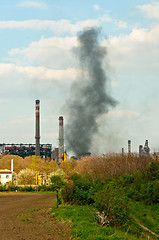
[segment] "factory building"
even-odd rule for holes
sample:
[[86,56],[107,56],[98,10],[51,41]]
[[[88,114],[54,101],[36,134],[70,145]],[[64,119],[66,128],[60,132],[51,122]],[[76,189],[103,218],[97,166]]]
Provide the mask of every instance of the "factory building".
[[[11,144],[7,143],[9,144],[2,143],[4,144],[0,144],[0,150],[1,154],[5,154],[16,155],[20,156],[24,158],[27,156],[37,155],[36,154],[36,144],[13,144],[13,143]],[[52,148],[52,144],[40,144],[40,156],[43,158],[47,158],[47,157],[51,158]]]

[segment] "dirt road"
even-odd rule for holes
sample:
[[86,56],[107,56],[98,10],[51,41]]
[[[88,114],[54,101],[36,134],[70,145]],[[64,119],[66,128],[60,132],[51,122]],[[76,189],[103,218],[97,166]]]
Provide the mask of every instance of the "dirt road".
[[59,223],[53,219],[49,213],[53,204],[55,200],[55,194],[23,193],[0,193],[0,240],[65,240],[69,239],[69,227],[67,223]]

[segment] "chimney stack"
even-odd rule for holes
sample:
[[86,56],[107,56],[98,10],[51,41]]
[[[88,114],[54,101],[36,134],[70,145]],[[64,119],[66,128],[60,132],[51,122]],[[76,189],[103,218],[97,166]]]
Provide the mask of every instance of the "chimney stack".
[[131,140],[128,140],[128,154],[132,153],[131,152]]
[[40,100],[37,100],[35,101],[36,105],[36,136],[35,134],[36,145],[35,154],[36,156],[40,156]]
[[124,148],[122,148],[122,154],[124,154]]
[[60,163],[62,163],[62,153],[64,153],[64,140],[63,125],[63,116],[60,116],[59,119],[59,147],[58,158]]

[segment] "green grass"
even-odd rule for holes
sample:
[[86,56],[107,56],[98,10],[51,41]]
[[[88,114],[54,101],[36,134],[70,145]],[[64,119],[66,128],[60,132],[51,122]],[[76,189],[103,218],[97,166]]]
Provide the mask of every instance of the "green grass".
[[58,209],[54,206],[52,211],[52,215],[53,217],[57,217],[58,221],[64,222],[67,221],[71,223],[71,235],[75,238],[73,239],[86,240],[105,240],[109,239],[118,240],[126,240],[147,239],[143,237],[138,238],[127,232],[123,232],[114,228],[99,225],[95,219],[96,217],[96,213],[94,208],[86,206],[68,206],[70,205],[64,206],[60,205]]
[[156,234],[159,235],[159,203],[158,205],[154,205],[146,206],[141,203],[137,202],[139,203],[132,203],[130,206],[132,216],[138,223],[143,225],[149,229]]

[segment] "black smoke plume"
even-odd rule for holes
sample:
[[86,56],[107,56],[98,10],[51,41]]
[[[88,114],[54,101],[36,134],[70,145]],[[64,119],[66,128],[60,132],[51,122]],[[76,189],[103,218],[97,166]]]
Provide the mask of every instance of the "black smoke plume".
[[93,135],[98,132],[98,128],[97,119],[100,115],[108,112],[110,107],[114,107],[117,102],[108,94],[107,77],[105,71],[102,66],[104,59],[106,55],[106,47],[100,46],[98,42],[100,34],[100,28],[89,28],[79,33],[78,39],[79,45],[74,51],[79,60],[82,73],[81,79],[74,83],[71,89],[71,93],[67,102],[68,118],[67,123],[65,128],[66,146],[67,150],[72,152],[78,157],[90,151]]

